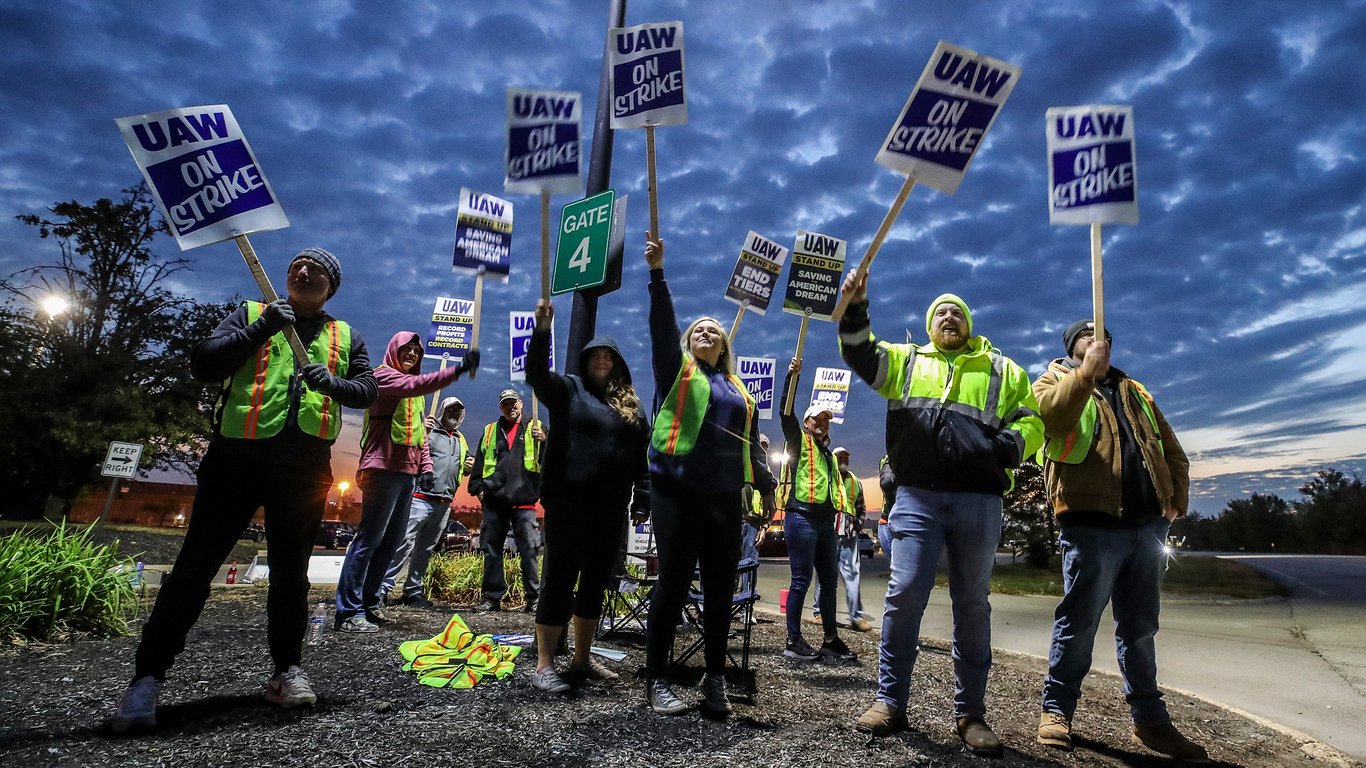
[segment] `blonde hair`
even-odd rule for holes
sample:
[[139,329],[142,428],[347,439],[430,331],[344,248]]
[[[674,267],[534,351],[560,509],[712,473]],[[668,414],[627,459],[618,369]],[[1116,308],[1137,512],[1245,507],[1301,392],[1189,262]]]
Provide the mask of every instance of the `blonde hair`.
[[692,355],[689,339],[694,330],[703,322],[710,322],[717,326],[722,340],[722,351],[718,358],[716,367],[724,373],[729,374],[733,373],[732,349],[729,337],[720,321],[713,317],[707,316],[702,316],[693,321],[683,333],[680,342],[681,350],[688,355]]
[[639,398],[632,385],[619,378],[615,378],[608,382],[606,403],[625,420],[629,422],[634,421],[642,417]]

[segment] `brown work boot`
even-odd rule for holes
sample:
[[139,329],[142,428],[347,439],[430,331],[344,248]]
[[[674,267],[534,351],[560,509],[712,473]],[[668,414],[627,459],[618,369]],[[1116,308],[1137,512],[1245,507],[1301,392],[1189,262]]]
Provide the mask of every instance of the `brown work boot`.
[[907,728],[906,712],[904,708],[896,708],[880,700],[875,703],[858,718],[855,725],[856,730],[878,736],[883,736],[892,734]]
[[1068,751],[1073,750],[1070,721],[1061,714],[1049,711],[1042,711],[1037,739],[1040,744]]
[[1189,740],[1176,729],[1171,722],[1154,724],[1134,724],[1131,740],[1135,743],[1178,760],[1195,763],[1209,763],[1209,758],[1205,748]]
[[980,757],[1001,758],[1003,754],[1001,742],[997,736],[981,717],[966,717],[957,719],[956,723],[958,734],[966,749],[973,754]]
[[859,617],[850,622],[849,627],[855,631],[860,632],[870,632],[874,627],[867,621],[861,617]]

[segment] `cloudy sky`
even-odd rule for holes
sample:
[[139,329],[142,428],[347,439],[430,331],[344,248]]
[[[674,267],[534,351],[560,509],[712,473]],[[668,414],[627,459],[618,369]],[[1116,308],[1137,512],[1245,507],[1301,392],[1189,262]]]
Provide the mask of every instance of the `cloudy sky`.
[[[872,159],[940,38],[1021,66],[1023,75],[954,197],[917,186],[877,258],[871,293],[874,332],[924,341],[923,308],[938,292],[955,291],[973,306],[976,329],[1035,375],[1061,351],[1060,329],[1091,309],[1087,229],[1049,226],[1043,114],[1051,106],[1099,103],[1134,105],[1141,222],[1105,228],[1106,319],[1116,339],[1115,363],[1149,385],[1193,458],[1197,510],[1214,513],[1229,498],[1267,490],[1290,495],[1319,466],[1366,469],[1366,127],[1366,2],[1224,3],[1136,2],[631,2],[627,22],[683,20],[686,33],[688,124],[657,129],[661,212],[670,279],[681,316],[735,316],[721,295],[746,231],[790,243],[799,227],[848,239],[851,263],[864,253],[902,179]],[[476,3],[111,3],[6,2],[0,19],[0,275],[55,258],[55,248],[12,218],[61,201],[115,197],[141,178],[113,122],[117,117],[199,104],[230,104],[292,224],[251,238],[269,273],[279,280],[291,253],[311,244],[329,248],[344,264],[344,286],[328,308],[357,327],[377,356],[393,331],[427,328],[434,296],[471,296],[474,281],[448,271],[459,187],[502,194],[505,89],[510,86],[583,91],[591,120],[608,12],[605,0]],[[471,432],[494,415],[496,393],[507,379],[507,310],[532,308],[537,291],[538,226],[536,198],[518,195],[512,282],[485,288],[482,375],[455,388],[471,407]],[[603,301],[599,330],[616,335],[649,395],[645,271],[639,247],[647,221],[643,132],[617,132],[612,185],[631,199],[625,286]],[[179,288],[205,301],[250,295],[254,285],[231,243],[189,251],[197,266]],[[882,450],[883,402],[856,382],[847,423],[833,437],[853,450],[855,469],[870,475]],[[776,310],[747,316],[738,337],[740,354],[788,359],[800,320]],[[817,322],[806,345],[807,366],[840,365],[832,325]],[[354,468],[357,415],[335,452],[339,479]],[[558,302],[561,352],[569,315],[567,299]],[[179,253],[169,236],[159,252]]]

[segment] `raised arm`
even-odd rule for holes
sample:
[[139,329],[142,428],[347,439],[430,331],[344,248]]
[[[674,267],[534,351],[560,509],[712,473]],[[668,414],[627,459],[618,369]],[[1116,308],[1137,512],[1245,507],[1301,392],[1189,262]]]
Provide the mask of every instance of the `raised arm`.
[[562,376],[550,369],[549,362],[551,351],[551,330],[553,318],[553,307],[548,300],[538,300],[536,310],[536,325],[533,331],[528,349],[526,368],[526,380],[539,399],[551,409],[564,408],[572,395],[572,384]]

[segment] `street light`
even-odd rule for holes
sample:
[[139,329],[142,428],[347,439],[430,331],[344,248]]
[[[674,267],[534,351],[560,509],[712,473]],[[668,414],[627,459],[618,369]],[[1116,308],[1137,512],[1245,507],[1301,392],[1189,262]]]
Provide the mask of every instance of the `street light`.
[[69,307],[69,302],[63,297],[55,294],[51,294],[40,302],[41,307],[47,314],[51,322],[58,315],[66,311]]

